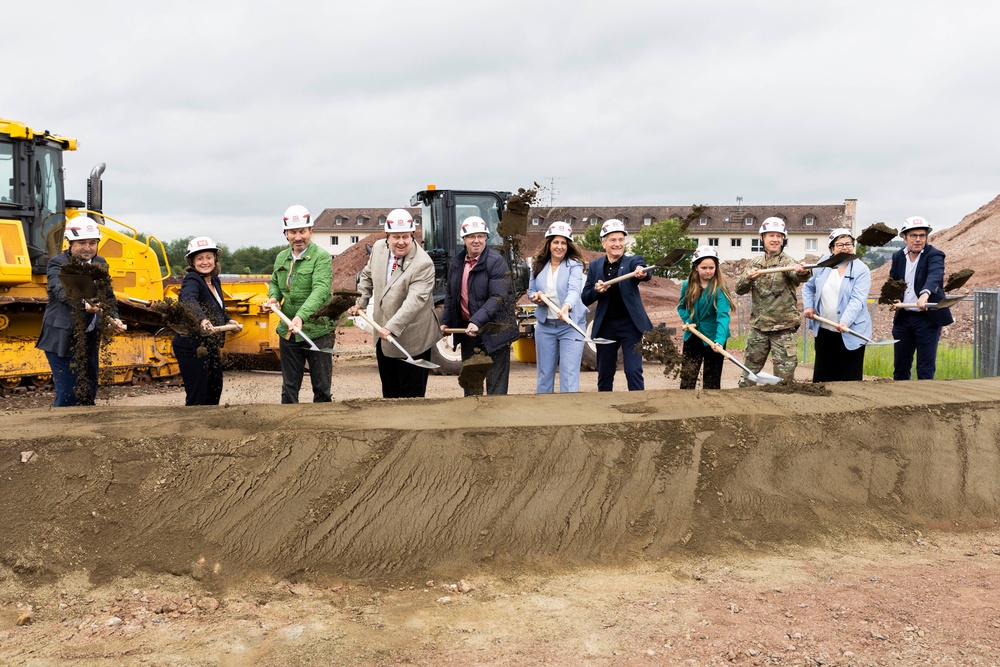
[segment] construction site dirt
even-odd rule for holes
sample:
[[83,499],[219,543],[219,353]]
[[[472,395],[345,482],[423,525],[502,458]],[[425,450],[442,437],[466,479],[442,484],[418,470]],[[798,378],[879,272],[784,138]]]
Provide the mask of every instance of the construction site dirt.
[[28,408],[19,395],[3,399],[2,474],[5,527],[0,542],[0,662],[7,664],[169,665],[474,664],[996,664],[1000,656],[998,500],[1000,496],[1000,381],[829,384],[829,397],[734,389],[738,369],[727,369],[722,392],[677,391],[677,381],[650,365],[645,392],[596,393],[594,373],[583,374],[583,394],[535,396],[533,365],[513,363],[510,397],[462,397],[456,377],[432,376],[428,399],[378,400],[377,371],[365,345],[336,361],[335,404],[278,405],[280,376],[272,373],[229,373],[222,407],[183,408],[182,388],[125,388],[103,394],[96,408]]

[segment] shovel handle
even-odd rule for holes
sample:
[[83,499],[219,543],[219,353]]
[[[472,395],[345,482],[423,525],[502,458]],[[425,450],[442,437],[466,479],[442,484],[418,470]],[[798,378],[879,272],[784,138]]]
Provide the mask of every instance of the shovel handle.
[[[717,343],[706,336],[696,328],[694,324],[684,324],[682,329],[689,331],[711,346]],[[732,355],[723,348],[720,353],[727,359],[732,359]]]
[[[768,274],[775,273],[788,272],[795,271],[795,266],[777,267],[773,267],[769,268],[757,269],[758,274]],[[803,265],[803,268],[808,269],[814,268],[809,265]]]
[[445,335],[458,334],[464,334],[467,332],[467,328],[447,327],[441,332]]
[[212,333],[228,332],[240,330],[241,326],[238,324],[225,324],[227,325],[213,326],[212,329]]
[[[603,282],[604,286],[610,286],[618,283],[623,282],[631,278],[635,278],[634,271],[629,273]],[[643,265],[644,273],[648,274],[652,272],[652,268]]]
[[[557,312],[561,311],[560,310],[545,293],[540,291],[535,293],[537,293],[545,304],[551,309]],[[579,333],[585,340],[590,341],[591,339],[587,335],[577,324],[570,320],[567,319],[562,321],[568,324]]]
[[[277,314],[280,319],[291,329],[292,323],[290,319],[281,311],[280,307],[276,308],[272,308],[271,311]],[[317,345],[303,332],[300,330],[296,333],[312,347],[315,351],[319,349]]]
[[[814,315],[813,317],[816,321],[835,327],[839,330],[839,323],[822,317],[818,315]],[[872,343],[873,340],[849,328],[845,328],[844,331],[845,332]]]
[[[368,316],[365,310],[359,308],[358,315],[370,325],[375,330],[373,333],[379,337],[378,330],[385,328],[375,322],[370,316]],[[388,341],[399,347],[391,333],[386,336]]]

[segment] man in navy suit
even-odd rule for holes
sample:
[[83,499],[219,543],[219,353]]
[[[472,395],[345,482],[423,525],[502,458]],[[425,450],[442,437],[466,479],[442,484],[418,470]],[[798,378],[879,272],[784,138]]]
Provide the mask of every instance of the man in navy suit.
[[917,308],[901,309],[895,306],[892,334],[898,341],[894,347],[894,380],[910,380],[914,351],[917,354],[917,379],[933,379],[936,368],[936,354],[942,327],[952,324],[954,320],[949,309],[927,310],[927,303],[936,303],[945,297],[943,286],[945,253],[927,243],[931,227],[923,217],[915,216],[906,219],[900,233],[907,246],[893,254],[891,261],[890,278],[894,280],[905,280],[907,284],[903,303],[917,303]]
[[[109,279],[103,292],[98,294],[96,299],[87,300],[69,297],[59,277],[64,266],[73,260],[107,267],[107,261],[97,255],[101,235],[99,225],[85,216],[77,216],[66,223],[65,234],[70,249],[51,258],[47,266],[47,285],[48,299],[43,316],[41,334],[36,346],[44,351],[52,371],[55,393],[54,406],[94,405],[98,381],[102,312],[111,318],[111,324],[116,334],[126,329],[118,318],[116,298]],[[85,368],[81,368],[75,355],[77,318],[82,318],[86,347]]]
[[[623,221],[609,218],[601,227],[601,242],[606,255],[591,262],[582,296],[584,306],[598,301],[592,329],[592,336],[614,340],[615,344],[596,345],[598,380],[598,391],[612,391],[617,364],[618,348],[622,349],[625,374],[629,391],[644,389],[641,352],[635,349],[645,332],[653,328],[639,295],[638,283],[650,280],[651,274],[645,272],[645,262],[642,256],[625,256],[625,240],[627,233]],[[607,287],[605,281],[630,274],[632,278]]]

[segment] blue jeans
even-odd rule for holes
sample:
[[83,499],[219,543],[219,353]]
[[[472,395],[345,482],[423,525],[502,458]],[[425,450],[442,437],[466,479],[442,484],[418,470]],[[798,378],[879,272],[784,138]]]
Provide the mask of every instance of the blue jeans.
[[45,352],[50,367],[52,372],[55,391],[54,407],[66,407],[80,405],[89,406],[94,405],[98,382],[98,374],[99,366],[97,337],[93,336],[94,344],[90,344],[90,336],[88,336],[88,345],[87,366],[85,370],[85,377],[87,381],[87,390],[82,396],[78,396],[76,391],[78,382],[77,370],[74,366],[74,359],[72,355],[60,356],[52,352]]
[[634,324],[630,317],[603,319],[600,330],[592,335],[596,337],[603,337],[616,341],[612,344],[596,345],[596,355],[598,378],[598,391],[613,391],[614,377],[616,373],[618,349],[622,349],[624,371],[629,391],[644,390],[644,382],[641,352],[635,350],[642,338],[642,333]]

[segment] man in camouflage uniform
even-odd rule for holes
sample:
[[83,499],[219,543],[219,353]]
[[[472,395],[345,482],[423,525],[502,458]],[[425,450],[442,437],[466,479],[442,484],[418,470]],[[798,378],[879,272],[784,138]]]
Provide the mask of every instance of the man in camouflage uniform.
[[[776,217],[765,219],[759,231],[765,251],[765,255],[752,259],[736,283],[736,294],[752,293],[751,328],[746,345],[744,363],[754,373],[763,369],[767,356],[771,353],[774,374],[786,381],[792,381],[797,364],[797,332],[802,318],[796,307],[796,289],[808,280],[810,272],[783,252],[787,237],[784,221]],[[776,267],[794,267],[794,270],[764,273],[760,270]],[[752,385],[745,373],[738,384],[743,387]]]

